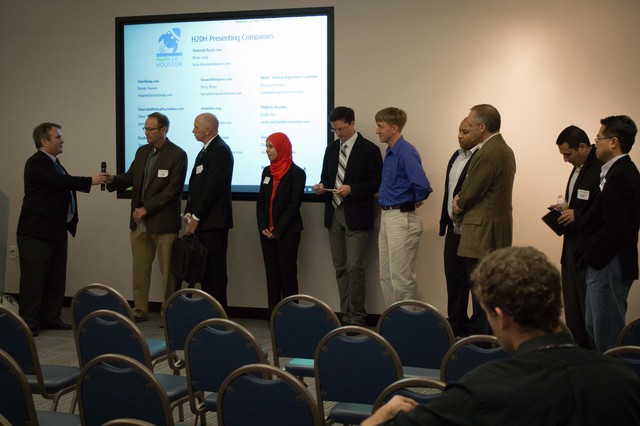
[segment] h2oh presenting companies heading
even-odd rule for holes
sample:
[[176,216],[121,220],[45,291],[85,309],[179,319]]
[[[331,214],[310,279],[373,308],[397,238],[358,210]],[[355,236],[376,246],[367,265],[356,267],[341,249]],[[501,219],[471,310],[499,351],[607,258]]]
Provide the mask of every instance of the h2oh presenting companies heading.
[[275,132],[285,132],[291,137],[294,159],[306,172],[312,182],[319,178],[328,133],[327,118],[329,91],[333,86],[328,74],[329,56],[327,15],[240,19],[124,24],[122,32],[123,57],[124,137],[124,169],[129,166],[138,147],[146,142],[141,129],[148,114],[156,110],[167,114],[171,122],[169,138],[188,153],[191,165],[201,147],[191,135],[194,117],[203,112],[212,112],[220,121],[220,134],[232,149],[235,160],[233,183],[233,192],[258,192],[262,167],[268,166],[264,143],[267,136]]

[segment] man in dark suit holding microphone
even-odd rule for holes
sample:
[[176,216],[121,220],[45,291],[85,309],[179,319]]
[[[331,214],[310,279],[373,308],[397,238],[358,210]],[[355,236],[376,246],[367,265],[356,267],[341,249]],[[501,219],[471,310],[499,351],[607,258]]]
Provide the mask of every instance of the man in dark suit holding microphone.
[[56,157],[63,152],[64,141],[60,125],[46,122],[36,126],[33,132],[33,140],[38,151],[27,160],[24,171],[24,198],[17,229],[17,242],[20,254],[20,314],[29,326],[33,335],[37,336],[40,328],[66,330],[71,330],[71,325],[64,323],[60,316],[65,292],[68,238],[67,231],[74,237],[79,219],[75,191],[90,192],[91,186],[106,182],[106,174],[99,173],[89,177],[77,177],[69,175]]
[[364,325],[366,316],[365,303],[366,287],[364,265],[365,254],[374,222],[374,196],[378,190],[381,179],[382,158],[378,147],[355,131],[355,114],[352,108],[338,106],[330,113],[329,120],[332,130],[338,138],[326,148],[320,182],[313,187],[317,194],[325,194],[325,225],[328,229],[330,246],[338,285],[343,324],[352,325]]
[[231,150],[218,134],[219,120],[211,113],[202,113],[195,118],[193,133],[196,139],[204,144],[202,151],[197,156],[189,181],[188,201],[185,209],[186,233],[191,234],[197,233],[199,240],[208,250],[207,263],[204,281],[201,283],[202,289],[215,297],[226,310],[227,306],[227,266],[226,261],[229,229],[233,227],[231,187],[234,159]]

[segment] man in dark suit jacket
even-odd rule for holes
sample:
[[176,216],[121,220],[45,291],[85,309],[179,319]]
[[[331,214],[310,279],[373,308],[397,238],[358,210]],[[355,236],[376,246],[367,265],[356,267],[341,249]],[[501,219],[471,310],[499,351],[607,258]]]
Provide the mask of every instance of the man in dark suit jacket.
[[[377,192],[381,181],[382,157],[378,147],[355,131],[355,114],[352,108],[344,107],[336,107],[330,114],[329,119],[332,129],[338,139],[329,145],[325,152],[320,183],[314,185],[314,191],[325,196],[325,225],[328,229],[329,239],[339,292],[343,324],[364,325],[366,316],[365,302],[366,290],[364,259],[374,221],[374,196]],[[333,193],[326,189],[337,189]],[[342,167],[339,165],[342,157]]]
[[171,247],[181,227],[180,214],[180,202],[186,174],[187,156],[185,152],[166,137],[169,127],[169,119],[163,114],[155,112],[147,117],[144,129],[148,143],[137,150],[134,160],[126,173],[111,177],[108,187],[109,191],[122,190],[132,187],[131,217],[130,224],[133,261],[133,291],[135,319],[139,322],[148,320],[148,300],[153,259],[157,253],[163,277],[163,292],[165,301],[175,290],[175,278],[170,270]]
[[635,123],[627,116],[611,116],[601,120],[601,126],[596,139],[596,156],[603,164],[600,175],[600,192],[588,214],[584,224],[587,235],[582,262],[586,267],[586,322],[587,330],[595,342],[597,349],[602,352],[615,346],[617,337],[624,326],[628,294],[633,280],[638,279],[638,233],[640,229],[640,173],[628,154],[634,143],[637,130]]
[[[472,333],[469,322],[468,312],[468,300],[471,287],[470,276],[471,270],[468,258],[462,257],[457,254],[460,239],[461,227],[460,218],[453,215],[452,208],[452,203],[455,196],[461,189],[465,179],[470,162],[478,142],[473,140],[469,137],[469,132],[466,116],[459,126],[458,140],[460,148],[454,152],[448,163],[445,181],[445,188],[441,212],[439,235],[445,237],[445,244],[443,253],[448,302],[447,307],[448,318],[454,332],[455,336],[466,336]],[[453,224],[455,218],[457,223]],[[474,304],[476,310],[478,305]]]
[[233,227],[231,185],[234,162],[233,155],[229,147],[218,134],[219,121],[212,113],[202,113],[195,118],[193,133],[196,139],[205,145],[196,159],[189,182],[189,191],[185,214],[187,222],[186,233],[193,234],[197,231],[198,239],[208,248],[207,266],[204,280],[201,284],[202,288],[216,298],[227,309],[227,250],[229,229]]
[[19,311],[34,335],[38,335],[39,328],[70,330],[71,326],[63,322],[60,316],[65,292],[68,238],[67,232],[75,236],[78,220],[76,191],[89,192],[92,185],[106,182],[106,175],[100,173],[90,177],[71,177],[62,166],[56,156],[62,153],[64,142],[60,125],[53,123],[42,123],[34,128],[33,138],[38,151],[27,160],[24,171],[24,184],[25,192],[17,229],[17,242],[20,254],[20,284]]
[[573,170],[568,181],[564,197],[568,204],[558,220],[565,228],[561,260],[564,309],[566,323],[571,331],[575,341],[582,347],[591,349],[592,345],[585,328],[585,305],[586,293],[585,270],[577,271],[575,252],[584,242],[585,238],[584,232],[580,232],[581,226],[599,191],[600,173],[602,162],[596,158],[596,150],[589,142],[587,134],[581,129],[575,126],[568,126],[559,135],[556,142],[559,151],[565,161],[573,165]]

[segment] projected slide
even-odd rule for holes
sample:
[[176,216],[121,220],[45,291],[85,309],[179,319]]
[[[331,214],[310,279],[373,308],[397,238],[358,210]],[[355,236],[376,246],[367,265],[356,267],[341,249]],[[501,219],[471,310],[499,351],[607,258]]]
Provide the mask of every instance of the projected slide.
[[265,140],[268,135],[278,131],[286,133],[292,141],[294,162],[307,172],[307,193],[313,193],[311,186],[319,181],[323,154],[329,138],[327,116],[333,83],[329,75],[328,17],[322,14],[312,16],[258,17],[209,20],[185,20],[180,22],[126,23],[122,26],[122,100],[123,166],[125,170],[129,167],[139,146],[147,143],[142,129],[147,115],[155,111],[165,113],[170,119],[169,139],[183,148],[189,155],[188,179],[194,159],[203,145],[196,141],[192,133],[194,118],[203,111],[215,114],[220,122],[219,134],[230,147],[234,155],[233,191],[239,193],[257,193],[262,169],[269,164],[265,151]]

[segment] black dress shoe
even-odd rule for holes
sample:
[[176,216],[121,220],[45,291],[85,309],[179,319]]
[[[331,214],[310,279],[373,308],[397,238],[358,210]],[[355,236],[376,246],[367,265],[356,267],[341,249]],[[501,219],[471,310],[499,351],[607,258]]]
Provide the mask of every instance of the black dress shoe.
[[30,327],[30,331],[33,337],[37,337],[39,335],[39,331],[37,327]]
[[62,330],[71,330],[72,326],[69,324],[65,323],[61,320],[59,320],[55,322],[50,324],[41,324],[41,328],[43,329]]

